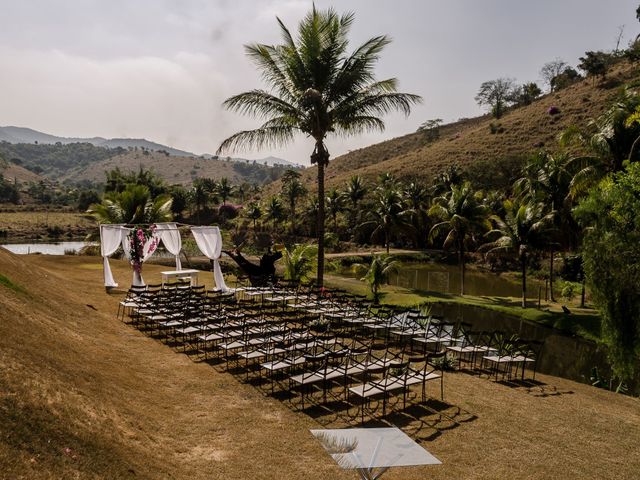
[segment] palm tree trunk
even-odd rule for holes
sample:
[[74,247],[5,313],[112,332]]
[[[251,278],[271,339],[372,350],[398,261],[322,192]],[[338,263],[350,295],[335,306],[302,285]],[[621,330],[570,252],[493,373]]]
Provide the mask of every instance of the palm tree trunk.
[[388,229],[385,229],[385,240],[386,250],[387,256],[390,252],[389,241],[389,233]]
[[325,217],[324,186],[324,161],[320,160],[318,163],[318,207],[317,230],[318,244],[317,279],[316,283],[319,287],[323,286],[324,266],[324,233],[325,229],[324,224]]
[[522,308],[526,308],[526,254],[522,255],[521,254],[521,258],[522,280],[522,297],[521,304]]
[[295,213],[295,204],[293,201],[290,205],[291,213],[291,234],[294,235],[295,235],[296,231],[295,224],[295,218],[296,220]]
[[461,284],[461,295],[465,295],[465,269],[464,248],[460,246],[459,251],[459,260],[460,268],[461,280],[460,278]]
[[550,298],[552,302],[555,302],[553,287],[554,267],[554,249],[555,248],[551,247],[550,255],[549,276]]

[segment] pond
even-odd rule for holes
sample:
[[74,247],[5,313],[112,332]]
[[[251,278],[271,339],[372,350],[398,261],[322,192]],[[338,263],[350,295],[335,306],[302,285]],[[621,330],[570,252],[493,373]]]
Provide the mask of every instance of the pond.
[[[401,265],[397,272],[389,275],[387,284],[415,290],[455,294],[460,294],[460,270],[458,266],[435,263],[424,263],[414,264],[409,263]],[[499,274],[467,268],[465,276],[465,293],[469,295],[482,296],[521,297],[521,284],[518,280]],[[537,299],[540,288],[543,299],[545,295],[545,283],[528,277],[527,282],[527,297]],[[343,269],[340,274],[352,277],[358,276],[350,269]]]
[[73,250],[77,251],[88,245],[94,245],[90,242],[80,241],[64,241],[66,242],[44,243],[27,243],[5,244],[0,245],[2,247],[16,254],[30,254],[37,253],[49,255],[64,255],[66,250]]

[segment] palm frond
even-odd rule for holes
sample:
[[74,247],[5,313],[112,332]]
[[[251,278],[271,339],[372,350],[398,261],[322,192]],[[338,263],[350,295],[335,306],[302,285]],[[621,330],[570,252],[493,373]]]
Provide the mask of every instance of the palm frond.
[[219,147],[216,153],[220,154],[226,151],[233,151],[252,148],[261,149],[265,147],[279,147],[293,141],[295,132],[298,128],[290,126],[264,126],[257,129],[244,131],[239,132],[224,140]]

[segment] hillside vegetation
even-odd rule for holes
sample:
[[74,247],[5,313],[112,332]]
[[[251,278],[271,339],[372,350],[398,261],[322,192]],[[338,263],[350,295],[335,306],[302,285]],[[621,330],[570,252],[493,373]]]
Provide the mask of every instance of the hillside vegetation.
[[[566,88],[544,96],[531,104],[510,110],[501,118],[497,120],[488,115],[471,119],[466,119],[440,127],[440,138],[430,142],[422,132],[411,133],[404,136],[350,152],[332,160],[326,171],[327,185],[332,186],[343,186],[352,175],[360,175],[371,180],[382,173],[390,173],[400,179],[418,179],[430,185],[434,176],[453,165],[458,165],[464,169],[479,168],[486,164],[515,163],[520,166],[529,155],[542,149],[554,151],[558,148],[557,135],[571,125],[582,126],[605,111],[621,85],[628,83],[635,84],[640,74],[637,64],[622,62],[611,69],[604,81],[589,77]],[[303,180],[310,187],[315,186],[316,168],[309,168],[304,173]],[[552,116],[547,112],[551,106],[557,107],[560,113]],[[274,185],[274,192],[280,185]],[[340,140],[330,140],[330,144]]]

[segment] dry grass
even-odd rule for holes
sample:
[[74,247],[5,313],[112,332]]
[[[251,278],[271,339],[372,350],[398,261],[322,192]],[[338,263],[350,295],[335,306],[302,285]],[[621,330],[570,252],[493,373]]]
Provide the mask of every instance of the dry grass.
[[0,174],[3,175],[6,180],[12,181],[17,181],[21,183],[36,182],[43,180],[43,177],[23,167],[7,161],[0,160]]
[[76,238],[81,238],[92,232],[97,231],[96,222],[82,213],[35,211],[18,211],[12,212],[0,211],[0,230],[5,231],[7,238],[11,240],[24,239],[51,238],[53,232],[57,237]]
[[[101,259],[88,257],[19,257],[0,250],[0,272],[23,291],[0,287],[0,479],[118,478],[235,479],[343,479],[355,478],[355,473],[341,471],[307,430],[321,426],[340,427],[349,423],[346,417],[314,408],[302,414],[290,401],[273,398],[264,391],[205,363],[197,363],[115,319],[118,295],[106,295],[101,285]],[[541,375],[539,385],[507,385],[461,373],[447,375],[444,404],[432,401],[389,416],[386,421],[396,424],[444,462],[442,466],[391,469],[383,478],[394,479],[512,478],[605,479],[634,478],[640,466],[640,401],[558,378]],[[123,285],[127,285],[131,275],[127,264],[113,260],[114,276]],[[147,281],[157,281],[162,266],[148,265],[143,272]],[[425,407],[453,416],[454,422]],[[210,283],[210,274],[202,275]]]

